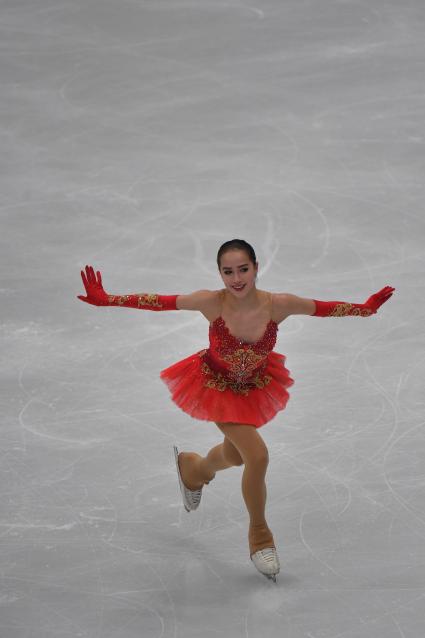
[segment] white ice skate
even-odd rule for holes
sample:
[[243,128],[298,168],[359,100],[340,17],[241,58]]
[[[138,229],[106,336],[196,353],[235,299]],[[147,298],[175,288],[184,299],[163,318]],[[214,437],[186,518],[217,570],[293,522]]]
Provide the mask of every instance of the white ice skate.
[[273,547],[258,550],[252,555],[251,559],[258,571],[264,575],[269,579],[271,579],[276,583],[276,576],[280,570],[280,564],[278,555],[276,549]]
[[180,471],[178,460],[178,449],[174,444],[174,452],[177,471],[180,489],[183,499],[183,503],[187,513],[198,508],[201,499],[202,493],[202,488],[195,490],[189,490],[184,484],[181,476]]

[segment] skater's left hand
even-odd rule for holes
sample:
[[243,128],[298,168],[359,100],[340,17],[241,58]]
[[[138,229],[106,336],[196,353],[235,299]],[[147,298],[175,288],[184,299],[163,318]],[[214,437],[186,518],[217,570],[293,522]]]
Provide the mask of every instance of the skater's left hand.
[[370,296],[367,300],[364,305],[371,310],[372,313],[376,313],[378,308],[389,299],[392,295],[395,288],[388,286],[386,286],[378,292]]

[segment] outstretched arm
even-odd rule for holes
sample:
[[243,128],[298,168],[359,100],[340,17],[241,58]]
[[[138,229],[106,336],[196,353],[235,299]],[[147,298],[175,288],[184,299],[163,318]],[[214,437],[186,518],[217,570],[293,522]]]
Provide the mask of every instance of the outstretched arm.
[[308,299],[289,294],[280,295],[285,311],[286,316],[293,314],[305,314],[315,316],[326,317],[330,316],[335,317],[350,316],[361,316],[365,317],[376,313],[378,308],[391,297],[395,288],[387,286],[378,292],[372,295],[362,304],[340,301],[321,301],[314,299]]
[[106,293],[103,288],[101,274],[98,270],[96,275],[92,266],[86,266],[85,271],[81,271],[81,275],[87,296],[78,295],[78,298],[87,303],[98,306],[122,306],[156,311],[173,310],[177,310],[176,300],[178,295],[162,295],[155,293],[142,293],[126,295],[114,295]]

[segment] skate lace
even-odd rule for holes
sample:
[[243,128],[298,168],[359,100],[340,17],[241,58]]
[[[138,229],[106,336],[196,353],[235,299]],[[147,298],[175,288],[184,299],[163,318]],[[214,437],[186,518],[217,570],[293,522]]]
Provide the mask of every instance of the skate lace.
[[277,554],[275,548],[266,548],[259,550],[252,555],[258,555],[267,563],[273,564],[276,560],[277,558]]
[[191,493],[192,501],[196,504],[198,504],[199,503],[201,498],[202,488],[201,489],[193,491],[191,491]]

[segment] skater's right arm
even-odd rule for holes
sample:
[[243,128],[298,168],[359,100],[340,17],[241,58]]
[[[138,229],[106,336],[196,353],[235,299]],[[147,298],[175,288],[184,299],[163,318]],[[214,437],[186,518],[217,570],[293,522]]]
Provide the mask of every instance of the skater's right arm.
[[163,295],[155,293],[141,293],[126,295],[113,295],[106,293],[103,288],[101,274],[98,270],[96,275],[92,266],[86,266],[85,271],[81,271],[81,275],[87,296],[78,295],[78,298],[87,303],[98,306],[111,306],[130,307],[155,311],[178,310],[183,306],[177,306],[176,302],[179,295]]
[[186,295],[178,295],[177,300],[177,309],[203,311],[207,310],[214,298],[214,292],[210,290],[202,289]]

